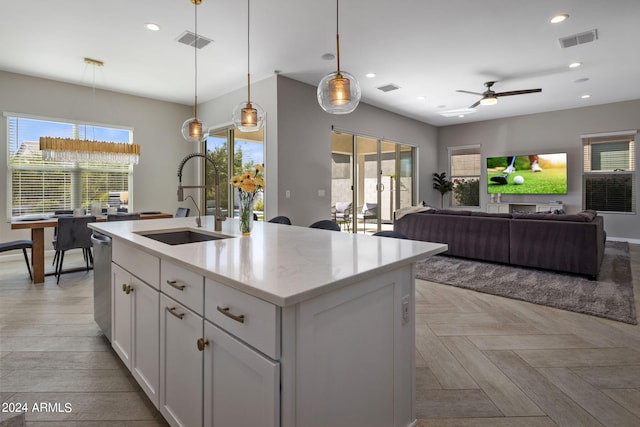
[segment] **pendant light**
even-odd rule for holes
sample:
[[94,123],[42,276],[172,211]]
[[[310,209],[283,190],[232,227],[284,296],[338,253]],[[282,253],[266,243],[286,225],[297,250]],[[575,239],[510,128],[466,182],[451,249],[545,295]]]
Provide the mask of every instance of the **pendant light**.
[[233,110],[232,118],[235,128],[243,132],[251,132],[260,130],[263,127],[266,114],[263,108],[256,103],[251,103],[250,92],[250,7],[250,0],[247,0],[247,102],[242,102]]
[[201,142],[207,139],[208,129],[206,124],[197,119],[197,103],[198,66],[197,55],[198,50],[197,11],[197,6],[200,5],[202,0],[190,0],[193,5],[194,3],[195,25],[195,34],[194,47],[195,67],[194,112],[194,117],[188,119],[183,123],[181,131],[184,138],[187,142]]
[[361,91],[359,83],[351,74],[340,70],[339,29],[338,23],[339,11],[339,0],[336,0],[336,47],[337,71],[329,74],[322,79],[318,85],[317,94],[318,101],[321,107],[327,112],[333,114],[348,114],[355,110],[361,98]]

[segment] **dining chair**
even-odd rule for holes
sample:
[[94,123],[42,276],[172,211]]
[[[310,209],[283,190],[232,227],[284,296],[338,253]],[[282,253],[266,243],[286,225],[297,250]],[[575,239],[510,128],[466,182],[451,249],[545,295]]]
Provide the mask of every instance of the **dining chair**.
[[399,232],[393,231],[381,231],[373,234],[373,236],[386,237],[404,239],[409,239],[407,236]]
[[0,252],[3,252],[22,249],[26,263],[31,280],[33,281],[33,277],[31,272],[30,265],[26,249],[29,248],[33,248],[33,240],[15,240],[17,241],[12,241],[0,243]]
[[308,227],[311,228],[322,229],[336,231],[340,232],[341,230],[340,226],[333,221],[331,220],[322,220],[315,222]]
[[175,217],[188,217],[190,213],[190,208],[179,207],[176,212]]
[[83,216],[81,217],[62,217],[58,219],[58,232],[56,241],[54,247],[58,256],[58,260],[56,264],[56,283],[59,284],[60,277],[62,270],[65,251],[73,249],[82,249],[85,259],[87,272],[89,269],[89,261],[93,266],[93,256],[91,250],[92,245],[91,238],[92,231],[87,226],[89,223],[96,222],[96,216]]
[[108,214],[107,216],[107,220],[108,222],[113,221],[122,221],[139,220],[140,218],[140,214],[138,213],[119,213],[117,214]]
[[289,218],[285,216],[277,216],[267,221],[270,223],[275,223],[279,224],[292,225],[292,224]]

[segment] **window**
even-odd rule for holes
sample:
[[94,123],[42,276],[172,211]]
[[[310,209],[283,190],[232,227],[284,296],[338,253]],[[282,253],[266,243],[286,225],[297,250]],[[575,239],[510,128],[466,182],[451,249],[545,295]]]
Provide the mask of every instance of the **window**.
[[132,131],[127,129],[110,128],[83,124],[48,120],[4,114],[7,118],[8,139],[7,196],[8,216],[18,216],[26,214],[48,214],[58,210],[66,210],[80,207],[89,210],[92,203],[100,203],[103,207],[110,203],[128,206],[130,186],[133,170],[132,166],[128,165],[50,161],[43,160],[39,145],[39,136],[47,136],[67,138],[84,138],[109,142],[130,143],[132,139]]
[[480,148],[479,144],[474,146],[454,147],[449,147],[450,171],[451,180],[454,184],[451,202],[452,206],[480,206],[480,173],[481,167]]
[[582,135],[584,157],[583,166],[583,203],[584,209],[590,209],[599,211],[612,212],[635,213],[635,141],[636,131],[627,131],[603,134],[587,135]]

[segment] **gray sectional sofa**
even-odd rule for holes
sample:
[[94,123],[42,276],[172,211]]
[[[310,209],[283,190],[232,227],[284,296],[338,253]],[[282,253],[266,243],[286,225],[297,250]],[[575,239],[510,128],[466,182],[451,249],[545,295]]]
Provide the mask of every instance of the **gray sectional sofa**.
[[408,214],[394,221],[394,229],[414,240],[428,241],[448,244],[448,251],[444,254],[468,258],[580,274],[594,278],[598,275],[604,254],[606,235],[603,224],[603,218],[594,211],[583,211],[576,214],[522,213],[502,214],[463,210],[432,210]]

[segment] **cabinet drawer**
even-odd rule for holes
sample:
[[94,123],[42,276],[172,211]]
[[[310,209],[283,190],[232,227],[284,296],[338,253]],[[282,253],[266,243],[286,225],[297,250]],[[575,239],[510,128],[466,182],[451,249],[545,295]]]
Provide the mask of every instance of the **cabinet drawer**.
[[201,316],[204,310],[203,294],[204,278],[203,276],[183,268],[165,260],[161,261],[161,273],[160,288],[163,293],[170,296],[178,302],[186,306]]
[[257,349],[261,351],[273,359],[278,360],[280,355],[280,310],[275,305],[219,283],[210,279],[205,279],[205,317],[213,323]]
[[160,262],[159,258],[132,247],[114,238],[112,245],[112,260],[117,264],[132,274],[156,289],[159,289]]

